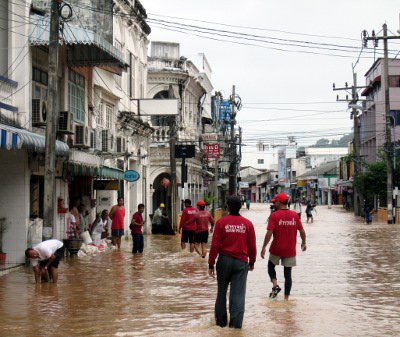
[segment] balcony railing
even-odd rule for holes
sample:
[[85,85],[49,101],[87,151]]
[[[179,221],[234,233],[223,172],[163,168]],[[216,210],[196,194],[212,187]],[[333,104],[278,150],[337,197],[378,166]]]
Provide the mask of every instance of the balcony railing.
[[152,142],[155,143],[160,143],[167,142],[170,140],[170,136],[169,131],[170,133],[170,127],[168,126],[153,126],[153,127],[155,130],[153,134],[152,135]]

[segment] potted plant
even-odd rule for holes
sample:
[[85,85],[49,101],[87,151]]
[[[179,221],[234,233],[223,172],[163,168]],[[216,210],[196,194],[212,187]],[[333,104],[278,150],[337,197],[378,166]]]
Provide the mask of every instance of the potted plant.
[[0,218],[0,266],[4,266],[5,265],[6,257],[6,253],[3,252],[3,236],[6,231],[7,231],[8,227],[7,219],[4,217],[2,218]]

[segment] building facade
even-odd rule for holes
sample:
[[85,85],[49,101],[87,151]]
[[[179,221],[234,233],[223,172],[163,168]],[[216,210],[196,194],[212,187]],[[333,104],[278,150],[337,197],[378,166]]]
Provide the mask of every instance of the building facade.
[[[181,201],[186,198],[196,201],[202,198],[204,193],[204,178],[206,174],[203,169],[203,155],[200,140],[203,128],[204,117],[210,117],[210,99],[212,90],[211,79],[211,69],[204,55],[199,53],[200,65],[196,66],[194,62],[180,55],[180,47],[179,43],[163,42],[152,42],[148,68],[148,84],[147,97],[153,99],[178,99],[178,104],[176,116],[163,116],[161,110],[159,115],[152,116],[150,122],[155,131],[152,136],[152,141],[150,149],[151,169],[149,182],[152,186],[152,203],[149,209],[153,212],[161,203],[165,203],[170,214],[177,214],[180,210]],[[194,157],[185,159],[187,165],[182,167],[182,159],[176,159],[176,165],[174,165],[174,153],[176,148],[170,149],[176,145],[190,145],[195,147]],[[176,171],[176,186],[179,197],[175,202],[171,194],[173,189],[168,183],[171,179],[171,169]],[[175,153],[178,158],[180,153]]]
[[[126,198],[126,225],[138,202],[147,203],[148,193],[146,192],[149,168],[148,151],[153,128],[138,116],[136,99],[145,97],[148,37],[151,28],[145,23],[146,13],[139,1],[115,1],[114,7],[110,1],[91,1],[84,5],[80,1],[71,0],[70,4],[72,9],[72,17],[61,26],[57,73],[58,77],[56,164],[55,216],[56,222],[51,233],[42,233],[44,237],[67,238],[69,234],[69,222],[68,209],[75,202],[85,205],[87,223],[92,223],[97,213],[114,205],[119,194]],[[49,1],[34,0],[22,5],[6,0],[8,11],[2,12],[0,19],[8,28],[7,32],[1,31],[1,42],[6,41],[7,53],[1,50],[0,65],[3,75],[0,79],[0,129],[3,137],[0,154],[2,161],[0,167],[2,183],[0,189],[5,202],[0,205],[0,211],[10,224],[4,238],[9,264],[24,262],[23,252],[30,243],[29,231],[32,219],[43,218],[44,158],[48,87]],[[124,182],[124,170],[133,169],[139,172],[141,178],[135,183]],[[23,21],[19,26],[15,27],[15,21]]]
[[[371,67],[365,75],[366,84],[368,87],[361,93],[367,100],[365,107],[359,117],[360,120],[361,156],[365,162],[373,163],[379,160],[379,156],[383,154],[386,141],[386,122],[385,99],[385,83],[382,79],[383,75],[383,59],[379,58]],[[388,65],[389,83],[389,95],[391,123],[391,141],[394,142],[399,139],[400,125],[400,60],[396,59],[389,59]]]

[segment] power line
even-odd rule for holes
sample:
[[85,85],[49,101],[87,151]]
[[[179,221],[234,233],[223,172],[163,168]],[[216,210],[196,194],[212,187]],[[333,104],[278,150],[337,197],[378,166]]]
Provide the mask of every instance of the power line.
[[333,36],[325,35],[321,35],[302,33],[286,31],[282,30],[255,27],[245,26],[226,24],[218,22],[209,21],[194,19],[185,18],[173,16],[161,15],[153,13],[149,13],[149,15],[152,15],[158,17],[165,17],[175,19],[185,20],[189,21],[206,23],[211,24],[222,26],[254,30],[263,31],[267,31],[283,33],[288,34],[300,36],[305,36],[322,38],[337,39],[343,39],[353,41],[360,41],[357,39],[345,37]]

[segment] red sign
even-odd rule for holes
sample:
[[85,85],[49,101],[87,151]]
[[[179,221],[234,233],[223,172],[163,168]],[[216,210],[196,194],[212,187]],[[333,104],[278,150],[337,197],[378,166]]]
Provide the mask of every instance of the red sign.
[[206,157],[211,158],[219,158],[220,156],[220,146],[217,142],[217,144],[204,144],[204,150]]

